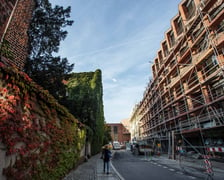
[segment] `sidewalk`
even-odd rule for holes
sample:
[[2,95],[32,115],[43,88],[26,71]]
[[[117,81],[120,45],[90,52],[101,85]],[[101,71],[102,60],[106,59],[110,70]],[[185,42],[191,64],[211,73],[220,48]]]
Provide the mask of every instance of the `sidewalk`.
[[85,162],[78,166],[78,168],[70,172],[63,180],[120,180],[119,174],[117,172],[112,163],[111,162],[110,170],[110,174],[103,173],[103,161],[104,160],[100,159],[101,154],[96,154],[98,155],[93,156],[86,162]]
[[[205,170],[206,172],[205,164],[203,159],[190,159],[186,160],[186,159],[180,163],[179,160],[177,160],[169,159],[167,154],[164,154],[164,155],[148,157],[144,157],[143,156],[144,160],[157,162],[174,168],[179,169],[185,173],[193,175],[197,177],[203,178],[207,177],[206,176]],[[211,161],[214,173],[214,179],[216,180],[221,179],[219,180],[224,179],[224,163],[222,162]]]

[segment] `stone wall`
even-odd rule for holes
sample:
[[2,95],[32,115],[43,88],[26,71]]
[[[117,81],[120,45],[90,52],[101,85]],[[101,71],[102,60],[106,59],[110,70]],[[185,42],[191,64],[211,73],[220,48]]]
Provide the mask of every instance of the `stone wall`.
[[1,161],[0,166],[0,180],[9,179],[39,179],[59,179],[69,172],[68,171],[76,166],[80,160],[81,149],[83,148],[85,139],[85,129],[83,125],[62,106],[45,90],[36,84],[24,73],[14,68],[5,66],[4,64],[0,62],[0,157]]

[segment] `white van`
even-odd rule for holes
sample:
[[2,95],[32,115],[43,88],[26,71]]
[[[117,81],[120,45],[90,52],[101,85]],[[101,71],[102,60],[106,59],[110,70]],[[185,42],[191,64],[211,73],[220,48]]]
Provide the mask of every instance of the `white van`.
[[118,141],[114,141],[113,144],[113,148],[114,150],[118,150],[121,149],[121,146],[119,142]]

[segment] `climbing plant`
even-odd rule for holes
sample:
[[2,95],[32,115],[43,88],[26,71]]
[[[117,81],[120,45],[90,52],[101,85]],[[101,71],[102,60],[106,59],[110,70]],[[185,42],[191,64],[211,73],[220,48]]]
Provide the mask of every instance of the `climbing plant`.
[[102,79],[101,70],[97,70],[94,72],[72,73],[69,79],[67,79],[66,83],[68,94],[68,96],[64,102],[64,104],[75,117],[79,119],[83,123],[89,127],[87,133],[87,137],[91,144],[92,154],[95,154],[100,151],[103,143],[104,129],[104,121],[103,98],[103,94]]
[[3,169],[3,174],[9,179],[21,180],[24,179],[36,179],[40,180],[51,179],[59,179],[63,176],[78,163],[81,149],[83,146],[85,138],[85,129],[82,123],[81,123],[76,119],[48,93],[48,91],[44,90],[30,79],[28,75],[13,68],[7,67],[0,62],[0,142],[4,147],[6,156],[5,158],[11,163]]
[[13,58],[12,52],[10,50],[10,45],[8,41],[4,39],[3,40],[0,44],[0,57],[2,57],[2,56],[6,58]]

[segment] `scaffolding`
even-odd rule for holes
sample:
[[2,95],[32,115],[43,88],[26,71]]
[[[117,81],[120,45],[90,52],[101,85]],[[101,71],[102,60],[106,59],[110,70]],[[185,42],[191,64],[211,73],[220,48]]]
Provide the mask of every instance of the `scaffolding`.
[[[161,43],[161,47],[152,67],[154,79],[149,82],[144,94],[143,98],[138,107],[140,126],[140,132],[141,139],[158,141],[161,145],[161,151],[169,153],[172,143],[175,146],[177,139],[181,138],[185,143],[184,149],[189,150],[193,150],[204,155],[216,155],[215,152],[211,153],[209,149],[218,145],[224,148],[224,62],[224,22],[223,18],[224,14],[224,5],[223,0],[211,0],[197,1],[191,0],[193,7],[188,12],[184,6],[191,1],[182,1],[181,7],[179,15],[172,20],[172,28],[166,35],[166,39]],[[208,139],[211,139],[211,132],[215,132],[212,137],[216,140],[221,139],[223,142],[218,144],[213,143],[209,143]],[[175,137],[173,138],[175,142],[170,143],[172,133]]]

